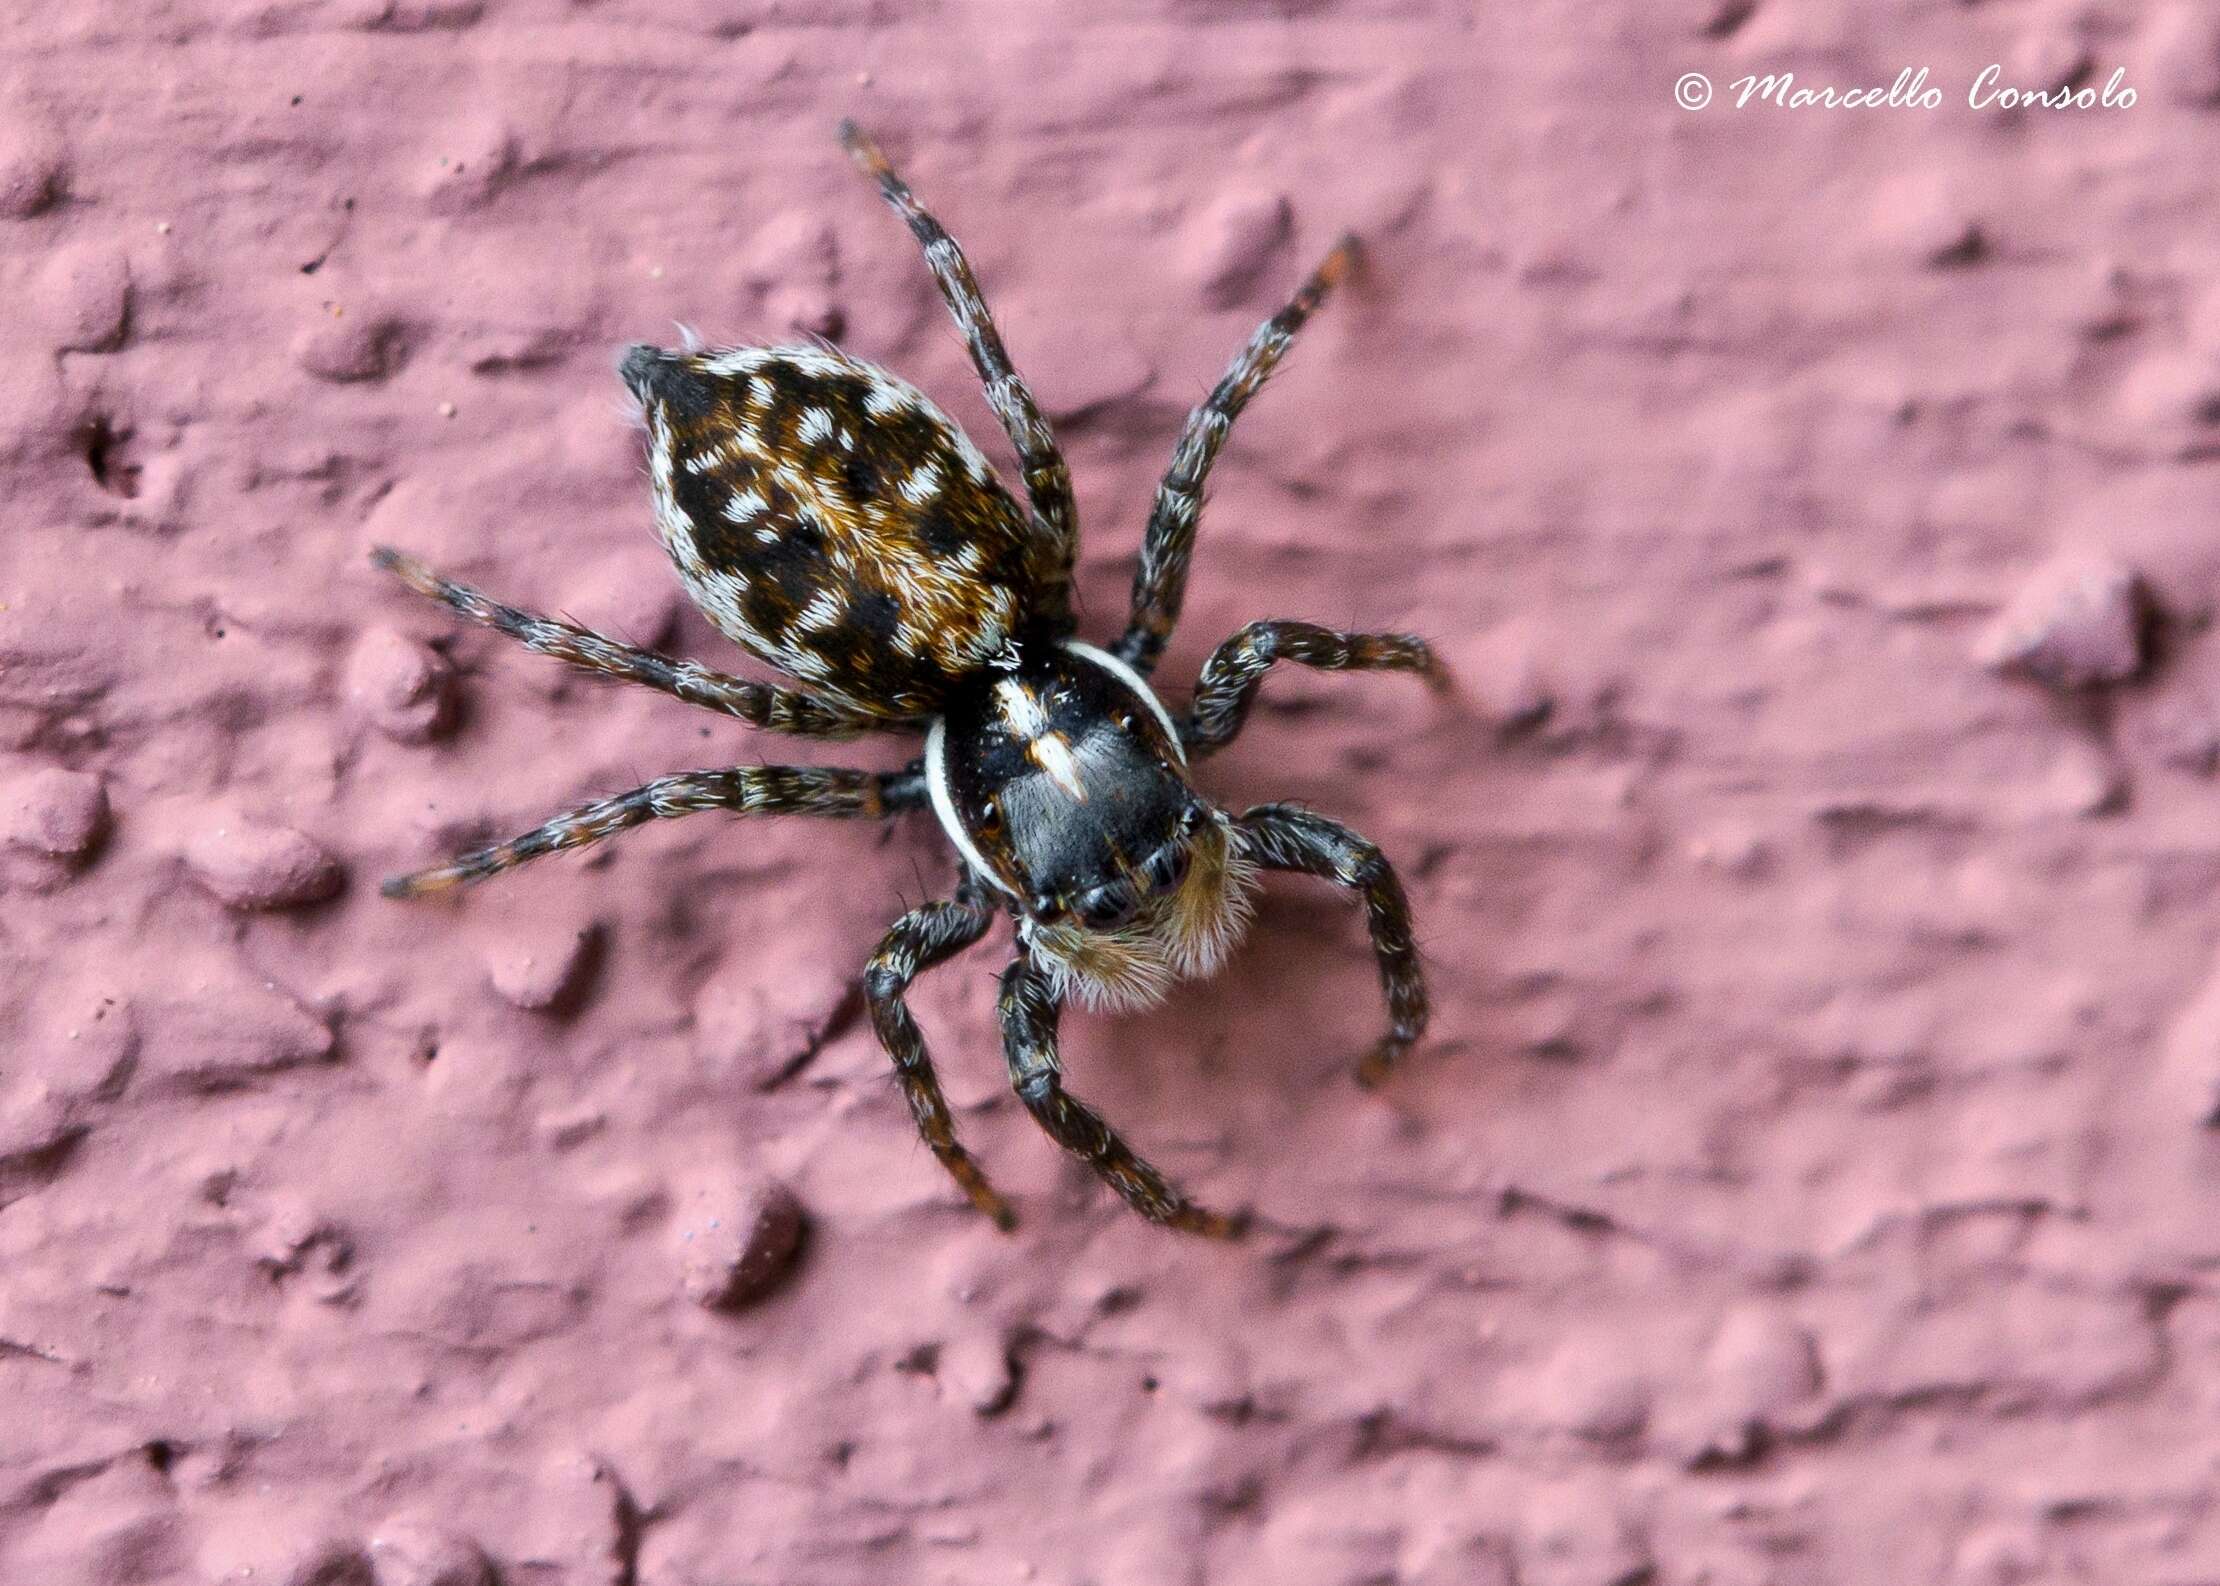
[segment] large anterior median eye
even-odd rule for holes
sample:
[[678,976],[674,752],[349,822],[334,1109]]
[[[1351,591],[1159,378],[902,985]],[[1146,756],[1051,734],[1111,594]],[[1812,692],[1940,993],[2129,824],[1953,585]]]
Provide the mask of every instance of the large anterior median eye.
[[1130,920],[1138,910],[1139,902],[1132,889],[1120,883],[1111,883],[1095,888],[1080,897],[1074,913],[1085,928],[1098,931],[1114,929]]

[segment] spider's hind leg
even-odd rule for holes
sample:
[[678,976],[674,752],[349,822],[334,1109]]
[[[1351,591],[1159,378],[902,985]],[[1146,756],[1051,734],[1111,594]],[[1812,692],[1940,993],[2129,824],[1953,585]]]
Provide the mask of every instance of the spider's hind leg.
[[464,618],[507,634],[532,650],[591,673],[656,689],[689,703],[729,714],[751,725],[802,736],[847,737],[871,729],[877,724],[842,712],[803,691],[750,682],[613,640],[592,631],[499,602],[471,587],[453,582],[414,558],[381,545],[371,552],[371,561],[418,592],[444,604]]
[[1220,645],[1205,663],[1181,737],[1191,756],[1201,757],[1231,742],[1244,725],[1257,688],[1274,662],[1284,660],[1323,670],[1397,670],[1417,673],[1439,692],[1448,688],[1449,674],[1429,645],[1412,635],[1348,633],[1301,621],[1267,621],[1250,624]]
[[1113,652],[1145,676],[1153,669],[1177,623],[1181,611],[1207,476],[1236,418],[1283,358],[1298,330],[1355,263],[1358,246],[1354,236],[1342,236],[1290,301],[1254,333],[1203,403],[1190,414],[1176,444],[1172,465],[1160,483],[1147,525],[1134,585],[1129,626]]
[[1409,902],[1392,867],[1375,845],[1347,827],[1293,805],[1279,804],[1251,807],[1237,822],[1247,855],[1264,869],[1302,872],[1325,879],[1358,895],[1363,903],[1390,1017],[1389,1029],[1358,1063],[1357,1078],[1367,1086],[1377,1085],[1426,1028],[1430,1009],[1423,973],[1414,943]]
[[840,138],[856,165],[875,180],[885,201],[900,215],[920,245],[943,298],[962,335],[989,402],[1018,455],[1029,499],[1045,544],[1039,589],[1045,617],[1069,622],[1072,572],[1077,550],[1077,521],[1069,470],[1032,392],[1015,370],[966,255],[941,223],[920,203],[873,140],[852,121],[842,121]]
[[386,880],[380,889],[389,897],[416,897],[480,881],[544,855],[589,846],[648,821],[717,810],[747,813],[875,817],[907,806],[908,785],[903,775],[814,767],[744,767],[667,775],[618,795],[578,806],[509,841],[460,856],[448,864]]
[[1007,1231],[1015,1226],[1015,1215],[956,1136],[953,1119],[937,1078],[921,1030],[903,998],[915,978],[978,941],[992,924],[993,910],[968,878],[953,900],[926,904],[904,916],[888,933],[868,964],[863,983],[875,1032],[891,1059],[918,1127],[928,1146],[975,1206]]
[[1086,1163],[1141,1216],[1167,1226],[1211,1237],[1237,1237],[1243,1230],[1243,1219],[1210,1211],[1192,1202],[1154,1167],[1137,1155],[1097,1112],[1064,1089],[1056,1042],[1060,1008],[1047,974],[1028,956],[1019,956],[1003,975],[999,1007],[1011,1080],[1021,1100],[1051,1137]]

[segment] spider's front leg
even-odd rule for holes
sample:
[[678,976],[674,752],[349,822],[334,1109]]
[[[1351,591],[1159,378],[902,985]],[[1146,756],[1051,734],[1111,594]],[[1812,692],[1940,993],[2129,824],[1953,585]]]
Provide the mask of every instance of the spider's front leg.
[[1015,370],[966,256],[941,223],[920,203],[873,140],[852,121],[841,122],[841,141],[856,164],[876,181],[885,200],[906,223],[922,250],[948,309],[961,332],[989,402],[1018,455],[1029,500],[1046,545],[1040,585],[1046,615],[1068,622],[1078,530],[1070,474],[1047,422],[1028,386]]
[[1145,676],[1158,661],[1180,616],[1207,476],[1230,431],[1232,423],[1283,358],[1297,331],[1353,265],[1358,246],[1353,236],[1343,236],[1291,300],[1256,331],[1205,401],[1190,414],[1176,444],[1173,462],[1158,489],[1146,529],[1133,591],[1129,628],[1113,648],[1115,654]]
[[1410,906],[1394,870],[1377,847],[1351,829],[1293,805],[1277,804],[1252,807],[1237,822],[1247,856],[1265,869],[1302,872],[1325,879],[1361,896],[1390,1016],[1390,1027],[1358,1063],[1357,1078],[1368,1087],[1379,1083],[1408,1048],[1421,1037],[1429,1018],[1428,994],[1413,939]]
[[613,640],[580,627],[498,602],[474,588],[451,581],[414,558],[381,545],[371,552],[371,561],[418,592],[444,604],[467,619],[509,635],[532,650],[594,674],[650,687],[692,704],[723,712],[755,726],[802,736],[848,737],[881,725],[843,712],[802,691],[754,683]]
[[473,883],[547,854],[589,846],[648,821],[717,810],[754,814],[805,814],[841,817],[876,817],[923,805],[922,778],[909,772],[881,773],[830,768],[765,766],[691,772],[664,776],[622,794],[578,806],[509,841],[460,856],[449,864],[386,880],[381,889],[388,897],[415,897]]
[[1188,718],[1182,727],[1181,737],[1190,755],[1198,758],[1226,745],[1242,730],[1261,679],[1276,661],[1285,660],[1323,670],[1399,670],[1421,674],[1437,692],[1447,689],[1449,675],[1427,643],[1411,635],[1347,633],[1300,621],[1268,621],[1250,624],[1220,646],[1204,665]]
[[1047,973],[1029,956],[1022,955],[1009,966],[1002,979],[999,1009],[1011,1081],[1021,1100],[1048,1133],[1103,1178],[1132,1208],[1153,1222],[1212,1237],[1234,1237],[1242,1232],[1243,1221],[1197,1206],[1124,1142],[1097,1112],[1064,1089],[1056,1042],[1060,1008]]
[[968,875],[952,900],[929,903],[905,915],[887,934],[866,968],[864,985],[874,1030],[891,1059],[920,1132],[934,1154],[974,1204],[1006,1232],[1015,1226],[1015,1215],[955,1135],[953,1118],[942,1092],[921,1031],[903,998],[916,977],[980,940],[995,916],[976,882]]

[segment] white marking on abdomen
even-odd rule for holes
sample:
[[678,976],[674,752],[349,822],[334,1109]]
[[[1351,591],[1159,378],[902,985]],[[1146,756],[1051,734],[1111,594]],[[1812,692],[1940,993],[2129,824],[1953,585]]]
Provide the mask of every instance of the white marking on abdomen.
[[898,488],[899,495],[914,505],[925,506],[938,494],[941,484],[940,472],[936,464],[926,463],[902,481]]
[[805,631],[822,631],[838,626],[845,616],[845,606],[838,596],[829,590],[820,590],[796,620],[796,626]]

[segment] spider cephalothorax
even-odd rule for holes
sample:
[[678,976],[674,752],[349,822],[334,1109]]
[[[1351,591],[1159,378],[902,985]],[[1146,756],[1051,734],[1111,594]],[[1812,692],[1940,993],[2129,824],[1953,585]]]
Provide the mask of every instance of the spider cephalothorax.
[[668,351],[636,345],[619,362],[646,425],[658,531],[690,595],[721,631],[797,684],[750,683],[496,602],[388,549],[373,558],[417,589],[543,653],[783,732],[835,738],[873,731],[923,733],[923,753],[898,772],[755,766],[676,774],[565,813],[514,840],[386,884],[391,896],[437,891],[655,819],[711,810],[881,816],[930,809],[957,852],[954,896],[909,912],[889,933],[865,971],[867,1003],[926,1141],[977,1206],[1008,1227],[1011,1211],[961,1145],[905,995],[915,976],[981,939],[1000,910],[1014,919],[1020,952],[1003,977],[1000,1010],[1012,1084],[1041,1124],[1148,1218],[1199,1233],[1231,1234],[1239,1224],[1191,1202],[1063,1087],[1055,1031],[1066,999],[1123,1008],[1158,999],[1176,980],[1212,974],[1244,932],[1259,871],[1302,870],[1356,892],[1365,904],[1391,1023],[1358,1068],[1373,1083],[1423,1031],[1428,1009],[1402,888],[1378,849],[1348,829],[1293,805],[1261,805],[1234,816],[1196,790],[1190,766],[1239,733],[1258,682],[1277,659],[1325,669],[1401,669],[1443,681],[1431,651],[1408,634],[1348,634],[1295,621],[1252,623],[1210,656],[1187,711],[1169,711],[1147,681],[1180,612],[1205,478],[1231,424],[1355,254],[1347,238],[1249,342],[1183,432],[1147,525],[1127,630],[1106,650],[1076,640],[1070,595],[1077,533],[1067,470],[1030,392],[1011,366],[964,254],[852,125],[843,140],[917,237],[1021,464],[1027,502],[1021,507],[959,427],[906,381],[826,347]]
[[1018,665],[982,675],[960,691],[928,733],[923,764],[934,811],[972,870],[1005,896],[1018,919],[1018,936],[1051,970],[1058,988],[1097,1006],[1130,1007],[1156,1000],[1177,977],[1212,973],[1246,924],[1254,875],[1232,822],[1191,788],[1178,726],[1142,678],[1117,657],[1070,639],[1033,648]]

